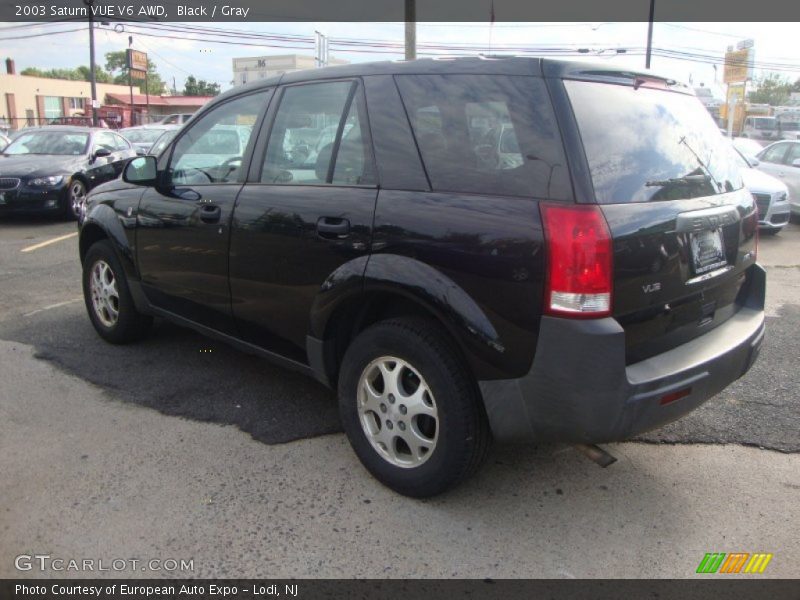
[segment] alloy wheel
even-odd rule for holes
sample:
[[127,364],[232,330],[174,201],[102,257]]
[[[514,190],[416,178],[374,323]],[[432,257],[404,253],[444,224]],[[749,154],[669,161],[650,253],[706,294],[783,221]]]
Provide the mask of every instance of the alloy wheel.
[[98,260],[92,267],[90,282],[90,289],[93,308],[96,316],[104,326],[109,328],[115,325],[119,316],[119,296],[116,279],[113,270],[104,260]]
[[358,385],[358,412],[363,431],[372,446],[384,460],[395,466],[406,468],[416,467],[426,462],[435,451],[439,430],[439,415],[435,400],[429,386],[419,372],[408,361],[392,356],[383,356],[372,361],[362,372]]

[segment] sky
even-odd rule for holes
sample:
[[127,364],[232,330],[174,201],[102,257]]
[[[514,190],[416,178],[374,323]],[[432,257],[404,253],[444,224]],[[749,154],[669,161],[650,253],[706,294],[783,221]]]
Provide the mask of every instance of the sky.
[[[439,23],[418,23],[417,38],[419,44],[474,44],[487,53],[505,45],[546,48],[589,49],[589,53],[567,59],[606,62],[613,66],[644,69],[646,59],[642,54],[647,38],[647,23]],[[129,35],[133,34],[133,48],[147,52],[165,81],[171,86],[174,78],[179,93],[188,74],[220,85],[224,91],[232,84],[232,61],[234,57],[293,53],[313,55],[313,41],[306,50],[252,45],[253,39],[234,44],[213,43],[214,39],[240,42],[239,37],[202,35],[195,41],[185,34],[153,29],[135,31],[131,26],[112,22],[96,28],[95,45],[99,64],[104,64],[104,53],[127,48]],[[775,71],[794,81],[800,77],[800,45],[797,41],[798,23],[654,23],[653,47],[721,57],[728,46],[746,38],[754,41],[757,77],[762,72]],[[10,57],[15,60],[18,72],[27,67],[50,68],[71,68],[89,64],[88,24],[82,23],[37,24],[19,28],[20,23],[0,23],[0,58]],[[194,27],[231,30],[244,33],[306,35],[311,41],[316,30],[332,39],[369,40],[402,44],[404,37],[404,23],[270,23],[248,22],[244,23],[190,23]],[[654,55],[651,64],[651,71],[697,86],[701,83],[711,88],[717,97],[724,98],[722,67],[694,60],[682,60]],[[403,59],[402,49],[385,48],[379,53],[370,48],[358,53],[341,51],[333,48],[329,56],[354,62]],[[458,54],[475,54],[479,50],[471,49]],[[171,39],[154,35],[172,35],[182,39]],[[256,44],[278,44],[261,39]],[[759,63],[770,63],[771,68],[760,68]],[[182,24],[164,22],[160,27]],[[25,39],[10,38],[46,34]]]

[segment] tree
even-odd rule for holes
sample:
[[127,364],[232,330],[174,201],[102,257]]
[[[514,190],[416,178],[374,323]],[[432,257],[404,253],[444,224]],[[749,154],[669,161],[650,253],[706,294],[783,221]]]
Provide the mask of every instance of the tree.
[[792,85],[789,79],[777,73],[768,73],[754,80],[754,85],[755,89],[748,93],[748,98],[750,102],[768,104],[774,106],[778,106],[786,104],[789,99]]
[[[128,85],[128,79],[126,51],[119,51],[109,52],[105,54],[106,62],[105,68],[113,75],[113,83],[124,85]],[[154,95],[160,95],[165,93],[167,86],[158,73],[156,65],[148,57],[147,66],[148,93]],[[139,85],[140,89],[144,89],[144,82],[134,79],[135,85]]]
[[217,83],[206,82],[205,80],[197,80],[193,75],[189,75],[186,80],[184,86],[183,95],[188,96],[217,96],[221,91],[220,85]]
[[[74,69],[64,68],[55,68],[44,70],[34,67],[25,68],[21,72],[22,75],[55,79],[62,79],[78,81],[90,81],[90,69],[86,66],[80,66]],[[107,83],[111,82],[111,78],[110,74],[101,69],[96,69],[96,81],[100,83]]]

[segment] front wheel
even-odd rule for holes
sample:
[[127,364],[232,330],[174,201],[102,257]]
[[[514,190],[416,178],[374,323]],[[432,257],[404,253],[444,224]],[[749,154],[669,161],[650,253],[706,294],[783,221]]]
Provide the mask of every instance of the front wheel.
[[404,318],[381,322],[368,328],[355,339],[344,356],[339,381],[339,408],[343,426],[358,457],[371,474],[385,485],[402,494],[414,497],[430,497],[453,487],[477,470],[488,451],[490,436],[488,424],[476,385],[443,331],[433,322],[416,318]]
[[84,207],[86,202],[87,190],[86,185],[79,179],[72,179],[67,189],[66,200],[64,211],[64,218],[71,220],[80,219]]
[[140,339],[148,333],[152,324],[152,318],[138,312],[135,307],[123,269],[109,241],[101,240],[90,247],[83,264],[83,288],[85,303],[91,322],[100,336],[111,343],[122,344]]

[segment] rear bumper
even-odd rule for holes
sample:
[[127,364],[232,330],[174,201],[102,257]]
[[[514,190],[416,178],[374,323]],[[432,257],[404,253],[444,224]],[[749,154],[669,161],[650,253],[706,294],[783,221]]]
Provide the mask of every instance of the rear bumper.
[[[764,298],[766,273],[759,265],[754,265],[750,290],[745,306],[726,322],[702,336],[664,353],[626,367],[624,330],[613,318],[581,321],[549,317],[542,318],[536,354],[531,370],[521,379],[479,382],[493,434],[500,441],[551,441],[593,443],[619,441],[675,420],[696,408],[747,372],[758,355],[764,336]],[[660,404],[665,395],[690,390],[687,395],[667,404]]]

